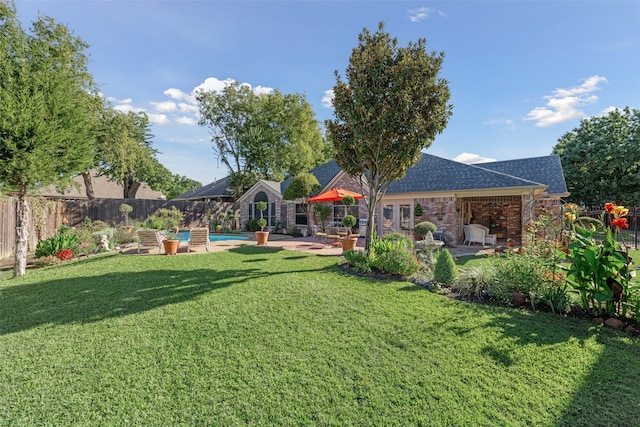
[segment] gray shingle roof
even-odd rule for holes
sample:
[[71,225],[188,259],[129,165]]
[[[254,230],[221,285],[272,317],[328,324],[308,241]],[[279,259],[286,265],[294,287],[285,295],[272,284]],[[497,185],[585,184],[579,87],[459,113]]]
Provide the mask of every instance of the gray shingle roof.
[[228,186],[228,181],[229,177],[225,177],[197,189],[188,191],[175,198],[181,200],[207,199],[218,198],[228,198],[233,197]]
[[[391,184],[387,190],[387,194],[413,193],[428,192],[472,190],[540,186],[548,183],[530,180],[518,174],[509,174],[489,169],[485,163],[481,167],[474,165],[469,165],[427,154],[423,154],[417,165],[407,170],[405,177]],[[520,165],[525,168],[530,163],[524,162]],[[525,176],[533,176],[530,172]]]
[[548,156],[484,163],[475,165],[482,168],[518,177],[532,181],[542,183],[548,186],[547,193],[552,194],[564,194],[568,193],[561,163],[559,155],[550,155]]

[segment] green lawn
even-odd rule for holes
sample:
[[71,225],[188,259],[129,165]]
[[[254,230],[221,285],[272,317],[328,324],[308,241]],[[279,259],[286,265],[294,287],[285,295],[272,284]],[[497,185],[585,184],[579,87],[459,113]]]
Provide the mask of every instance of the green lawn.
[[23,278],[0,281],[0,425],[373,425],[486,426],[507,425],[564,426],[640,426],[640,342],[623,334],[599,327],[582,320],[462,303],[402,282],[378,282],[346,275],[337,268],[338,258],[249,246],[226,252],[174,257],[113,255],[90,258],[47,269],[31,270]]

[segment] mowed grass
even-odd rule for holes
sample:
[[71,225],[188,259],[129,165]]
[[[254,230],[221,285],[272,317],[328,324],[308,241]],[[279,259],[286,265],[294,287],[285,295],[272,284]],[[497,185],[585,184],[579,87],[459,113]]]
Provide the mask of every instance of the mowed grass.
[[640,343],[625,335],[576,319],[475,305],[452,300],[404,282],[381,282],[346,275],[339,270],[337,258],[266,248],[246,246],[226,252],[174,257],[113,255],[90,258],[47,269],[30,270],[24,278],[0,281],[0,425],[430,425],[632,426],[640,424]]

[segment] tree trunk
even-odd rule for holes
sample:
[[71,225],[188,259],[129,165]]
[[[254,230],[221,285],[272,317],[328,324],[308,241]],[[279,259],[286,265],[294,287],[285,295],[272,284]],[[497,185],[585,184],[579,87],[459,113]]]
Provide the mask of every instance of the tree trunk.
[[94,192],[92,184],[92,179],[90,172],[87,172],[82,174],[85,186],[87,198],[90,200],[94,200],[95,198]]
[[21,189],[16,202],[16,220],[15,241],[16,241],[13,277],[23,276],[26,271],[26,264],[28,245],[28,232],[29,206],[26,197],[26,189]]
[[123,197],[126,199],[135,199],[138,190],[141,184],[131,177],[130,176],[126,176],[123,182]]

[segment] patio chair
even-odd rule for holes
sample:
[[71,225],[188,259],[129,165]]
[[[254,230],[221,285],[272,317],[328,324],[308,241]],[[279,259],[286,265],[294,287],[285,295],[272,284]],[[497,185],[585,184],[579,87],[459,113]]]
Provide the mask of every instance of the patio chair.
[[159,253],[163,253],[163,245],[162,243],[165,238],[158,230],[146,229],[141,229],[137,231],[138,237],[138,247],[137,252],[140,253],[141,248],[153,248],[158,247]]
[[468,244],[475,243],[481,243],[483,246],[487,244],[495,245],[496,241],[496,236],[494,235],[488,234],[488,228],[477,224],[472,224],[470,225],[465,225],[464,230],[465,238],[464,243]]
[[190,230],[190,238],[189,236],[187,251],[189,252],[192,246],[204,246],[208,252],[210,250],[209,231],[209,227],[201,227],[199,228],[194,228]]

